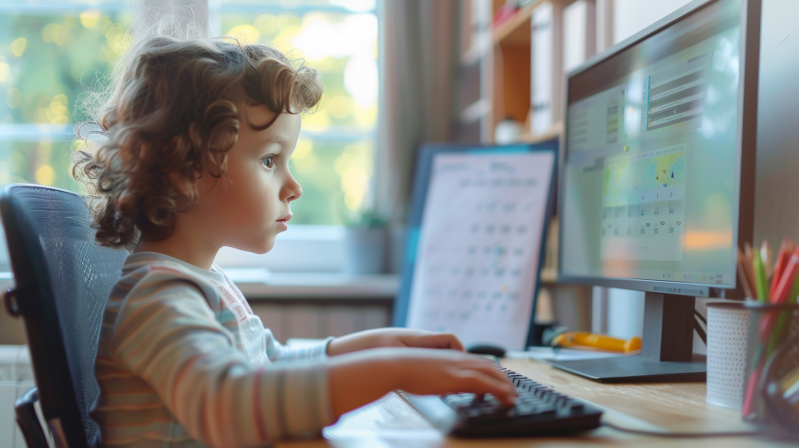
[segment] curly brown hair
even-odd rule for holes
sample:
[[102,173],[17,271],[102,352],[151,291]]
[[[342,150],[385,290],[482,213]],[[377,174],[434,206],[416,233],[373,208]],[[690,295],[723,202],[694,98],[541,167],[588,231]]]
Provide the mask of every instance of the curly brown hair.
[[[150,32],[133,42],[115,68],[108,88],[93,95],[95,107],[89,106],[89,119],[78,127],[78,135],[89,142],[100,142],[73,154],[73,177],[85,185],[87,192],[87,205],[93,213],[92,227],[96,230],[96,241],[103,246],[132,250],[141,236],[155,240],[166,238],[171,232],[176,214],[187,210],[199,200],[196,182],[204,174],[220,177],[226,166],[226,153],[236,141],[240,123],[238,112],[241,105],[264,105],[277,114],[305,112],[319,103],[323,91],[316,71],[288,58],[277,49],[261,44],[242,45],[233,38],[207,38],[195,28],[180,32],[159,30]],[[253,124],[246,118],[247,125],[256,130],[266,129],[273,123]],[[91,129],[86,135],[81,135],[81,129]]]

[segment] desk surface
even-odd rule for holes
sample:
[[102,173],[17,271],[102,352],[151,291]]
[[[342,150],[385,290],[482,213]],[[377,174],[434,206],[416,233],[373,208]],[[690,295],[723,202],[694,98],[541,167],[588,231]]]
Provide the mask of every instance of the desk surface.
[[[446,437],[436,430],[398,395],[391,393],[380,400],[343,416],[338,423],[324,430],[324,439],[286,442],[277,445],[284,448],[315,447],[464,447],[489,446],[493,447],[572,446],[642,446],[653,447],[668,446],[736,448],[740,447],[797,446],[791,443],[757,438],[736,437],[700,439],[676,439],[635,435],[619,432],[607,427],[603,427],[578,437],[468,440]],[[502,364],[543,384],[550,385],[566,394],[588,401],[605,408],[604,420],[622,426],[636,429],[660,431],[665,430],[686,432],[737,431],[751,430],[753,427],[741,421],[740,412],[705,403],[706,383],[694,383],[601,384],[555,369],[544,363],[520,359],[504,359]]]

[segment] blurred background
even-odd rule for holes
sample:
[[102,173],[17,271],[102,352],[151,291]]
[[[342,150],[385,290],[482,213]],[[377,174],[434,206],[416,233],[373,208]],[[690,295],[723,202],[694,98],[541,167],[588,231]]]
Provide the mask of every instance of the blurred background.
[[[457,0],[257,0],[0,0],[0,187],[13,183],[33,183],[81,192],[81,186],[70,177],[70,156],[85,144],[75,137],[75,126],[87,119],[82,103],[88,93],[107,83],[115,64],[128,47],[139,23],[151,23],[157,15],[172,14],[195,21],[211,36],[231,36],[243,42],[270,44],[319,71],[325,89],[321,103],[313,113],[304,115],[300,138],[289,165],[304,191],[302,199],[292,203],[293,218],[289,230],[280,234],[274,250],[260,256],[224,247],[215,260],[242,289],[258,315],[279,339],[336,335],[388,325],[398,282],[397,270],[402,253],[405,213],[415,150],[424,141],[445,141],[450,138],[452,77],[458,62],[458,27],[460,4]],[[25,344],[22,323],[0,312],[0,344]],[[14,285],[4,238],[0,227],[0,290]]]
[[[336,334],[388,324],[403,254],[406,216],[416,150],[422,142],[442,141],[504,143],[552,138],[560,134],[562,81],[568,70],[686,4],[689,0],[5,0],[0,0],[0,186],[25,181],[79,191],[70,174],[70,154],[84,144],[74,138],[73,126],[86,118],[79,105],[87,90],[107,81],[114,64],[130,43],[136,20],[151,20],[153,13],[189,15],[212,36],[233,36],[246,43],[269,43],[320,71],[325,90],[319,110],[303,117],[301,136],[289,165],[305,191],[302,198],[292,204],[292,224],[267,255],[254,255],[224,247],[215,261],[237,279],[253,306],[279,338]],[[631,293],[556,284],[557,234],[551,232],[544,266],[539,315],[541,321],[558,321],[574,329],[604,328],[616,317],[630,325],[619,336],[637,332],[638,321],[612,309],[632,309],[644,303]],[[0,281],[12,282],[5,249],[0,246]],[[14,333],[12,341],[21,341],[21,325],[15,322],[0,329],[0,335]],[[350,323],[341,327],[331,323],[334,314]]]
[[[320,109],[304,118],[301,137],[291,161],[293,172],[304,189],[303,200],[293,204],[295,216],[292,224],[341,225],[348,212],[363,208],[373,174],[374,138],[378,113],[378,23],[375,0],[270,0],[250,1],[214,0],[207,2],[172,2],[179,6],[191,7],[197,19],[206,22],[209,34],[233,36],[246,43],[267,43],[286,51],[291,58],[304,60],[322,73],[325,93]],[[37,183],[76,191],[79,187],[70,176],[70,153],[82,145],[82,141],[74,141],[72,126],[85,118],[80,112],[80,100],[87,88],[105,81],[114,64],[130,43],[132,21],[146,9],[165,10],[165,2],[113,0],[95,1],[32,0],[23,2],[2,0],[0,6],[0,77],[0,185],[19,182]]]
[[[289,165],[305,191],[301,200],[292,203],[292,224],[269,253],[260,256],[223,248],[216,261],[236,278],[247,298],[278,337],[320,337],[388,324],[403,253],[406,216],[416,150],[422,142],[499,143],[532,142],[559,136],[562,131],[562,99],[565,73],[690,2],[686,0],[0,0],[0,185],[26,181],[79,192],[69,173],[70,153],[83,144],[74,140],[73,125],[84,119],[79,106],[86,90],[104,81],[130,42],[133,22],[151,12],[190,11],[211,36],[233,35],[243,41],[271,44],[320,71],[325,91],[318,112],[304,116],[301,137]],[[795,90],[793,76],[799,63],[794,22],[799,4],[796,0],[764,0],[762,34],[756,203],[776,204],[795,181],[795,149],[799,127],[783,126],[787,117],[799,117],[799,103],[784,92]],[[643,293],[557,283],[557,235],[553,230],[548,237],[537,320],[625,338],[641,333]],[[769,207],[756,214],[756,240],[766,237],[772,241],[795,232],[798,212],[789,207]],[[24,343],[20,324],[0,313],[0,343]],[[0,289],[12,286],[4,235],[0,235]]]

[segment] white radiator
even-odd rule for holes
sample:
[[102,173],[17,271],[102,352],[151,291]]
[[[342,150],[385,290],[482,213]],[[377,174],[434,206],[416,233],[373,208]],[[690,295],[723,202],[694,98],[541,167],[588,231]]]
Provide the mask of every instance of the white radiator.
[[35,386],[34,379],[27,346],[11,345],[0,345],[0,448],[26,448],[26,444],[16,424],[14,409],[14,405],[17,399],[28,390]]

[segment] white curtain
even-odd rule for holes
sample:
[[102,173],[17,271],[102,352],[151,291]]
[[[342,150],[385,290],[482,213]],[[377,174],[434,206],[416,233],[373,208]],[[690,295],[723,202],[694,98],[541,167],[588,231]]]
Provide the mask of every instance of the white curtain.
[[[135,18],[142,20],[142,25],[146,26],[150,25],[157,16],[163,14],[172,14],[179,20],[178,22],[181,27],[185,27],[189,22],[195,22],[201,26],[205,31],[211,35],[220,32],[220,30],[208,30],[208,0],[133,0]],[[135,27],[140,24],[134,24],[134,34],[135,32]]]
[[376,209],[395,223],[404,223],[411,184],[416,150],[422,142],[445,141],[450,140],[453,118],[453,103],[454,79],[459,61],[458,28],[459,20],[459,2],[455,0],[384,0],[379,3],[380,25],[380,77],[379,116],[374,186]]

